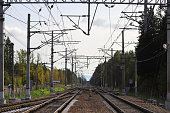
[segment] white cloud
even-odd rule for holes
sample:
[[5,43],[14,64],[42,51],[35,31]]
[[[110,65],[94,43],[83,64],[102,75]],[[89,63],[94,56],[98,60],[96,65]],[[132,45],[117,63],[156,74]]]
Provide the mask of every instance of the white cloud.
[[[21,37],[26,36],[26,31],[18,27],[13,27],[5,26],[5,29],[9,32],[6,32],[7,34],[8,35],[12,34],[17,37]],[[9,34],[9,33],[10,33],[11,34]]]
[[17,50],[21,48],[21,47],[26,48],[26,38],[27,40],[26,36],[27,32],[26,34],[26,30],[20,28],[15,26],[11,27],[12,26],[5,26],[5,30],[4,31],[6,36],[10,38],[10,39],[14,44],[15,47],[16,45],[15,49],[17,49]]

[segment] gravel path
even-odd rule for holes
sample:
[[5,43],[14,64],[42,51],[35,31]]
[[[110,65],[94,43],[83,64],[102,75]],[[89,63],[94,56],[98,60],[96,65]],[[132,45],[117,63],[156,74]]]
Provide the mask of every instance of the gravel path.
[[[75,98],[77,100],[69,110],[68,113],[117,113],[113,110],[109,109],[108,105],[106,104],[104,104],[103,99],[97,94],[90,92],[84,91],[80,93],[80,95]],[[88,99],[90,93],[91,97],[91,100]]]

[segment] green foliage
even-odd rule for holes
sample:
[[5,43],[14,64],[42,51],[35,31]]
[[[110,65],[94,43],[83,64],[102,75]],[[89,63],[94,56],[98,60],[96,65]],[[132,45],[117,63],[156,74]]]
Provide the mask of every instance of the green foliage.
[[[50,89],[38,89],[40,90],[35,90],[31,91],[31,96],[32,98],[36,98],[39,97],[37,98],[41,97],[45,97],[45,96],[50,94]],[[61,87],[57,87],[53,89],[56,91],[63,91],[65,89]]]
[[58,87],[53,89],[56,91],[63,91],[65,89],[61,87]]
[[[48,69],[45,65],[41,65],[39,62],[41,62],[41,59],[40,54],[37,54],[37,62],[35,64],[35,58],[33,53],[31,53],[30,56],[30,79],[33,80],[33,85],[37,84],[38,85],[48,85],[46,84],[50,83],[50,76],[51,74],[50,69]],[[26,67],[27,55],[27,51],[23,49],[18,50],[20,51],[16,51],[15,55],[14,73],[14,81],[15,87],[20,87],[26,84]],[[5,50],[4,54],[5,64],[5,68],[4,72],[5,76],[4,77],[5,81],[5,85],[11,84],[12,68],[12,57],[11,59],[12,53],[11,46],[11,42],[9,38],[8,37],[5,41],[5,45],[4,50]],[[56,68],[54,68],[54,80],[60,81],[60,83],[65,83],[65,75],[63,70],[59,70]],[[70,84],[71,82],[71,75],[74,74],[73,77],[73,81],[75,84],[75,78],[76,78],[74,73],[72,73],[68,68],[67,70],[67,83]],[[36,64],[38,63],[38,66]]]
[[40,90],[35,90],[31,91],[31,96],[32,98],[43,97],[49,94],[50,94],[50,89],[38,89]]
[[[115,53],[113,58],[108,60],[108,62],[98,65],[90,81],[91,84],[101,86],[101,76],[105,76],[105,82],[107,82],[109,87],[111,86],[111,73],[113,74],[113,78],[112,82],[114,87],[115,88],[117,89],[122,87],[122,83],[121,80],[122,82],[121,67],[121,55],[120,51],[116,51],[116,53]],[[125,53],[125,72],[126,76],[125,83],[126,81],[126,86],[129,86],[129,79],[135,80],[134,76],[135,74],[134,65],[135,65],[134,61],[135,53],[132,51],[130,51]],[[107,70],[107,74],[106,72]]]
[[5,40],[4,53],[4,69],[5,81],[5,85],[7,85],[11,83],[11,79],[12,75],[11,72],[12,74],[12,67],[11,69],[12,65],[12,56],[11,58],[13,50],[12,49],[12,44],[11,46],[12,43],[9,38],[9,37]]
[[146,87],[150,89],[154,94],[166,94],[166,83],[167,85],[166,76],[166,64],[167,60],[166,55],[166,51],[163,47],[163,43],[164,45],[167,41],[166,42],[167,37],[166,22],[166,16],[164,12],[159,8],[158,8],[156,13],[154,15],[154,11],[151,7],[149,10],[148,8],[148,22],[147,31],[148,32],[144,33],[144,27],[143,18],[142,21],[140,23],[140,32],[139,30],[140,35],[139,39],[139,43],[136,50],[138,62],[138,74],[140,79],[138,79],[139,81],[139,86],[140,88],[144,88]]

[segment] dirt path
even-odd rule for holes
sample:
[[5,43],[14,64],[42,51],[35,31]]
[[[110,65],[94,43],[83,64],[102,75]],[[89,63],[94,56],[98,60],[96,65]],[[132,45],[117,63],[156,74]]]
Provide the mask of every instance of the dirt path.
[[[109,109],[109,107],[106,103],[105,105],[106,102],[103,102],[103,99],[97,94],[90,92],[84,91],[80,93],[81,94],[74,99],[78,101],[75,101],[75,102],[68,111],[68,113],[117,113],[113,110]],[[90,100],[89,95],[91,95],[91,99]]]

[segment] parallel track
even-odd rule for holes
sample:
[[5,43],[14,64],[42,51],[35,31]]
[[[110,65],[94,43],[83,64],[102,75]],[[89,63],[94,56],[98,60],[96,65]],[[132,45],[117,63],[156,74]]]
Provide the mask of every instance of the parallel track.
[[154,113],[154,112],[147,109],[143,107],[128,101],[117,96],[107,91],[99,89],[96,89],[96,91],[105,101],[119,113]]
[[62,96],[59,96],[57,97],[46,101],[31,108],[23,112],[26,113],[43,113],[41,112],[46,113],[55,113],[53,112],[57,113],[61,113],[62,109],[63,111],[64,109],[71,101],[80,91],[73,91],[75,92],[68,93]]
[[57,95],[50,96],[36,99],[21,101],[22,102],[17,102],[5,104],[0,104],[0,112],[20,112],[24,110],[26,110],[32,107],[33,106],[43,103],[48,100],[58,97],[61,97],[68,94],[68,93],[72,93],[70,92],[74,91],[74,88],[73,90],[65,92],[65,93]]

